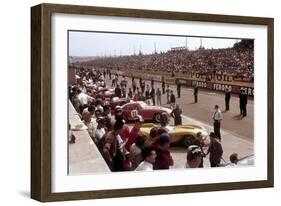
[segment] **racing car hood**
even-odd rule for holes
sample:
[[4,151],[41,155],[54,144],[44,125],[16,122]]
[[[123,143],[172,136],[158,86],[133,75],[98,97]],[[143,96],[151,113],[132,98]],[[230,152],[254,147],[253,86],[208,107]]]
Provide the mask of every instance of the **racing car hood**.
[[145,109],[148,110],[152,110],[156,111],[154,110],[164,111],[168,113],[171,113],[172,110],[168,108],[159,106],[146,106]]

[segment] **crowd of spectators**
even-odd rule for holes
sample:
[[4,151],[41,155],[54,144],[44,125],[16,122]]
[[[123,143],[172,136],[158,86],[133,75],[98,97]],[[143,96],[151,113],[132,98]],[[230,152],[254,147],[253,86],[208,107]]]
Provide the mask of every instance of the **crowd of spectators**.
[[238,79],[252,79],[254,72],[254,60],[253,41],[247,40],[237,43],[232,48],[214,49],[208,49],[200,48],[196,50],[181,49],[179,50],[172,50],[165,52],[150,54],[143,54],[123,56],[102,57],[86,62],[85,65],[100,68],[105,68],[113,70],[128,70],[132,69],[150,71],[156,71],[165,72],[172,75],[176,73],[183,74],[191,74],[198,73],[204,75],[216,74],[219,75],[230,75]]

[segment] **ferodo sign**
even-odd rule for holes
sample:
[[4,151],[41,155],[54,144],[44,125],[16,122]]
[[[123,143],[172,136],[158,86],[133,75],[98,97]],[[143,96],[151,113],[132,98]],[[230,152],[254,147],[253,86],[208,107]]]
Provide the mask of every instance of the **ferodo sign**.
[[254,88],[247,87],[243,87],[235,85],[231,85],[221,84],[216,83],[214,84],[213,85],[213,90],[222,91],[226,91],[224,90],[229,89],[232,93],[237,94],[239,94],[241,89],[245,91],[246,91],[247,95],[252,96],[254,96]]
[[193,87],[196,86],[200,88],[212,90],[219,91],[225,91],[227,89],[231,91],[231,92],[235,94],[239,94],[241,89],[245,91],[246,91],[249,96],[254,96],[254,88],[248,87],[243,87],[235,85],[222,84],[209,82],[199,81],[192,81],[192,85]]

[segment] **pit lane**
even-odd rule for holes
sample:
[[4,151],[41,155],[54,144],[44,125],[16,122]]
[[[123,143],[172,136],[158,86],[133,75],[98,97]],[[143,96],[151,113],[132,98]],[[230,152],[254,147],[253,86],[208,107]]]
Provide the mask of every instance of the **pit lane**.
[[[232,95],[230,102],[230,111],[224,112],[224,94],[219,92],[203,90],[199,89],[198,99],[198,103],[194,103],[193,90],[192,88],[181,87],[181,98],[176,98],[176,103],[179,104],[183,112],[182,119],[183,124],[192,123],[204,126],[209,133],[213,130],[212,119],[214,111],[214,105],[218,104],[223,112],[223,119],[221,129],[222,138],[221,143],[224,151],[222,163],[224,164],[229,163],[229,156],[233,153],[238,153],[239,157],[243,157],[254,154],[254,122],[253,118],[254,108],[254,99],[248,99],[247,112],[247,116],[243,118],[241,116],[240,118],[239,99],[237,95]],[[186,158],[186,148],[182,147],[171,147],[171,153],[174,160],[174,166],[171,168],[182,168],[185,166]],[[160,82],[154,82],[155,91],[158,87],[162,92],[161,84]],[[204,167],[210,167],[208,156],[204,160]],[[161,98],[162,103],[167,103],[166,95],[162,95]],[[131,78],[125,78],[128,82],[127,89],[131,87]],[[174,92],[177,97],[176,87],[175,85],[170,85],[170,87]],[[112,84],[106,75],[106,83],[108,87]],[[173,125],[174,121],[170,117],[170,124]],[[168,107],[171,105],[163,104],[164,107]],[[145,81],[145,83],[150,85],[150,81]],[[138,86],[139,79],[135,79]],[[204,148],[205,153],[208,148]]]

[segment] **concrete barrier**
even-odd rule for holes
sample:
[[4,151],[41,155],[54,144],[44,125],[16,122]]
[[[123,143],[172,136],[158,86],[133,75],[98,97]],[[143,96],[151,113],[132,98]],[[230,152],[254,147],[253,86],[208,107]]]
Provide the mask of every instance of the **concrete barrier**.
[[[96,173],[100,173],[111,172],[107,165],[100,153],[95,144],[92,140],[86,129],[82,131],[72,131],[76,138],[76,142],[73,144],[69,144],[69,152],[68,156],[69,170],[69,175],[76,175]],[[71,102],[69,100],[69,122],[71,126],[72,126],[82,122],[78,115]]]

